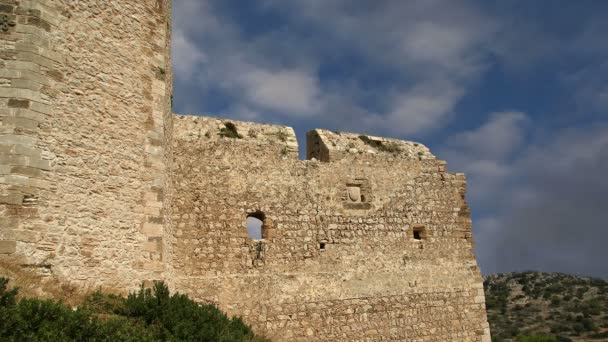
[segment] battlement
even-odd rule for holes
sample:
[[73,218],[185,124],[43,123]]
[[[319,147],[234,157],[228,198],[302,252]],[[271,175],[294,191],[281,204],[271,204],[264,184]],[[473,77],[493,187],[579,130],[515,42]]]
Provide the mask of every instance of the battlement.
[[[350,159],[379,158],[417,161],[424,160],[432,160],[437,159],[427,147],[420,143],[409,141],[345,132],[330,131],[325,129],[316,129],[306,133],[306,159],[326,162],[337,161],[346,158]],[[228,119],[223,119],[206,116],[174,114],[175,120],[175,127],[174,138],[186,141],[203,141],[216,143],[221,141],[239,144],[254,144],[260,146],[269,145],[282,147],[284,156],[291,159],[296,158],[299,144],[293,128],[288,126],[258,123]]]
[[174,114],[174,138],[185,141],[205,141],[209,143],[213,142],[217,143],[222,141],[240,144],[253,144],[262,146],[267,145],[280,146],[286,155],[297,159],[298,151],[298,142],[293,128],[287,126],[266,124],[227,119],[221,119],[212,117]]
[[368,156],[372,155],[409,160],[435,159],[435,157],[426,146],[416,142],[344,132],[336,132],[323,129],[316,129],[307,133],[307,159],[314,158],[324,162],[328,162],[346,158],[356,158],[362,155]]

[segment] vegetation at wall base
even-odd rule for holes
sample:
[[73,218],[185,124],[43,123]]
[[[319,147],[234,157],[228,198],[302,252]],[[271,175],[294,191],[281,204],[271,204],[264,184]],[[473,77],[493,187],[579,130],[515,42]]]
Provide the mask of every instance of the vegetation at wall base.
[[229,318],[214,305],[201,305],[181,294],[170,294],[166,284],[157,281],[152,289],[142,289],[126,297],[102,294],[98,291],[88,296],[80,306],[73,308],[59,301],[27,298],[17,299],[18,289],[8,289],[8,279],[0,277],[0,341],[7,341],[227,341],[267,341],[257,335],[238,317]]
[[497,342],[504,341],[531,342],[608,341],[608,282],[601,279],[555,273],[523,272],[494,275],[486,277],[484,283],[487,311],[492,333],[492,341]]

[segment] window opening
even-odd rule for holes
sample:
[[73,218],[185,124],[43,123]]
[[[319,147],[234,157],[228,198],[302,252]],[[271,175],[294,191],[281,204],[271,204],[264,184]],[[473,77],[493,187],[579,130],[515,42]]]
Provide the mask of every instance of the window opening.
[[426,236],[425,227],[423,226],[416,226],[414,227],[413,228],[413,238],[416,240],[421,240],[425,238]]
[[246,225],[247,231],[249,237],[255,240],[259,240],[263,239],[264,235],[264,218],[265,218],[264,214],[258,211],[247,216],[247,221]]
[[323,251],[326,249],[326,243],[324,242],[320,242],[319,247],[320,250]]

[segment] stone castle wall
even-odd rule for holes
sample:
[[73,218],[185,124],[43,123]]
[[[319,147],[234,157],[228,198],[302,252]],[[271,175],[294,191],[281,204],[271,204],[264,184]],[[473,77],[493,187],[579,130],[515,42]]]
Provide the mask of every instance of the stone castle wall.
[[[469,210],[464,200],[465,180],[463,175],[446,173],[445,162],[437,160],[425,146],[409,142],[318,130],[309,133],[308,156],[317,160],[298,161],[296,140],[292,128],[232,121],[240,137],[230,138],[225,133],[229,121],[203,117],[177,116],[174,121],[173,206],[173,286],[199,300],[214,302],[230,313],[242,315],[255,329],[279,340],[373,340],[386,339],[440,341],[489,341],[489,331],[486,321],[482,279],[472,251]],[[252,215],[264,218],[264,240],[248,238],[245,219]]]
[[[149,280],[164,280],[175,290],[188,293],[198,300],[215,303],[230,313],[240,315],[258,331],[280,340],[360,340],[489,341],[481,277],[473,254],[469,210],[464,200],[465,176],[446,172],[445,162],[437,160],[425,146],[411,142],[319,130],[309,132],[306,142],[308,160],[298,160],[298,143],[292,128],[172,114],[171,27],[171,0],[0,0],[0,258],[16,259],[23,266],[68,282],[130,290]],[[248,215],[264,219],[263,240],[249,238],[245,226]]]
[[157,0],[131,1],[0,0],[0,18],[9,22],[4,31],[0,26],[0,218],[0,253],[21,255],[28,266],[66,279],[93,284],[108,283],[114,286],[133,288],[142,279],[162,279],[163,194],[166,183],[167,142],[171,133],[165,131],[165,122],[170,119],[171,70],[170,65],[170,2]]

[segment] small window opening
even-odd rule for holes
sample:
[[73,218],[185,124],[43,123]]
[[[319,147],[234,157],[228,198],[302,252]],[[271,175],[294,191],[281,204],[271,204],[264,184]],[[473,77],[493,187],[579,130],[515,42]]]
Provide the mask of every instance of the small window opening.
[[325,242],[321,242],[320,241],[319,246],[320,251],[324,251],[326,248],[326,244]]
[[423,226],[416,226],[414,227],[413,228],[413,238],[416,240],[421,240],[426,237],[425,231],[425,227]]
[[264,214],[260,212],[255,212],[247,216],[247,222],[246,226],[249,237],[255,240],[259,240],[263,239],[264,235]]

